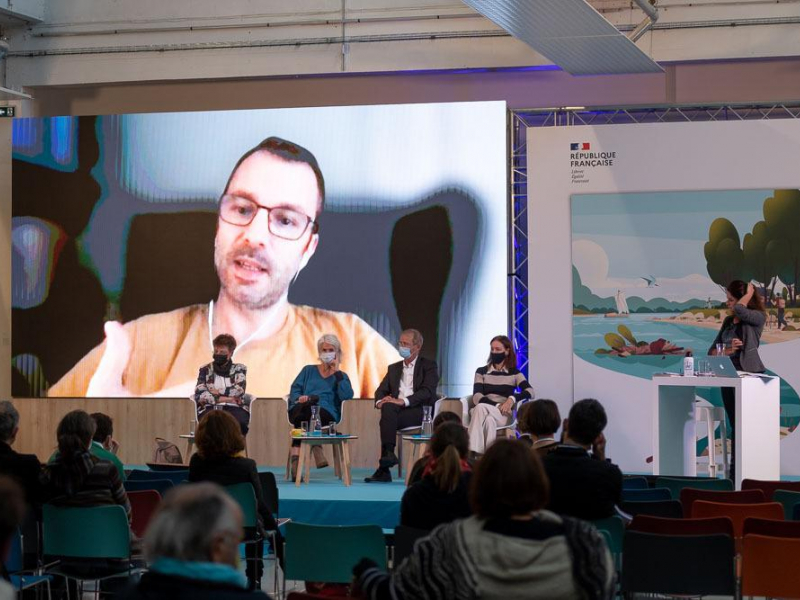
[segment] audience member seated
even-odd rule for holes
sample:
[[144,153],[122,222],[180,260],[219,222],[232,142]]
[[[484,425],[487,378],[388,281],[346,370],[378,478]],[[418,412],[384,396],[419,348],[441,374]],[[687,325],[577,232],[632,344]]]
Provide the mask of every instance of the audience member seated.
[[124,482],[126,478],[122,461],[117,456],[119,448],[119,444],[113,437],[113,420],[107,415],[98,412],[90,415],[94,421],[96,426],[95,432],[91,449],[91,453],[99,458],[113,463],[117,469],[120,479]]
[[45,501],[62,506],[90,506],[116,504],[124,507],[130,516],[130,505],[117,469],[113,463],[99,458],[90,453],[95,427],[93,419],[84,410],[73,410],[63,417],[57,428],[57,438],[58,452],[44,469],[42,476]]
[[470,451],[481,455],[495,439],[498,428],[511,424],[516,404],[521,400],[532,398],[534,394],[533,388],[516,366],[516,355],[510,340],[507,336],[501,335],[493,338],[490,344],[490,353],[486,365],[477,369],[474,382],[472,403],[474,407],[471,412],[469,427]]
[[[432,456],[429,444],[423,456],[415,462],[410,473],[408,483],[409,486],[420,481],[425,467]],[[450,422],[462,424],[461,418],[455,413],[451,411],[441,411],[433,420],[432,426],[434,433],[441,424]]]
[[[342,352],[340,340],[334,334],[325,334],[317,342],[319,364],[307,365],[300,372],[292,384],[288,402],[289,420],[296,428],[300,428],[302,422],[311,422],[312,406],[317,406],[319,419],[323,426],[339,421],[341,417],[341,406],[343,401],[353,398],[354,392],[348,375],[340,370]],[[292,440],[291,456],[292,479],[295,478],[301,444],[300,440]],[[311,450],[317,468],[323,468],[328,466],[322,447],[316,444]]]
[[237,568],[239,543],[243,540],[242,513],[238,505],[218,486],[211,483],[180,485],[168,493],[151,522],[144,539],[145,552],[149,563],[149,569],[126,595],[125,600],[232,600],[250,598],[269,598],[262,591],[248,591],[248,581]]
[[469,440],[466,431],[460,423],[449,422],[440,425],[435,431],[431,440],[431,458],[425,466],[421,480],[408,488],[402,497],[400,521],[402,525],[419,529],[431,530],[443,523],[448,523],[459,518],[466,518],[472,514],[468,496],[469,484],[472,477],[472,467],[467,461]]
[[558,445],[555,435],[561,424],[561,419],[557,404],[553,400],[541,399],[523,405],[518,414],[518,429],[521,433],[520,440],[529,444],[542,457],[553,451]]
[[10,600],[17,597],[15,590],[8,582],[10,578],[5,566],[10,545],[13,536],[18,535],[18,530],[25,516],[26,510],[24,491],[12,477],[0,476],[0,600]]
[[11,447],[15,440],[19,429],[19,413],[10,401],[0,401],[0,474],[7,475],[13,479],[22,487],[27,505],[37,505],[41,499],[41,486],[39,481],[41,468],[38,458],[34,455],[21,454],[14,451]]
[[606,413],[599,401],[592,399],[585,399],[573,404],[563,428],[563,443],[544,457],[543,463],[550,481],[551,493],[548,508],[556,513],[589,520],[604,518],[615,514],[615,506],[621,502],[622,492],[622,474],[619,468],[605,458],[606,440],[602,433],[607,423]]
[[546,598],[550,600],[585,598],[608,599],[613,597],[614,568],[611,556],[600,533],[590,524],[542,510],[548,500],[548,483],[539,458],[524,444],[515,440],[497,440],[477,465],[471,484],[471,501],[475,516],[438,527],[427,537],[417,542],[414,553],[390,574],[380,572],[372,561],[364,559],[353,569],[361,598],[399,600],[423,598],[496,600],[515,598]]
[[[197,451],[191,458],[189,469],[189,482],[209,481],[224,486],[234,485],[240,483],[250,483],[253,487],[256,497],[259,522],[259,538],[263,536],[265,530],[277,531],[277,524],[265,501],[255,461],[243,456],[245,441],[238,422],[229,413],[222,411],[209,411],[199,422],[195,436]],[[263,541],[246,545],[247,557],[246,570],[251,589],[259,587],[263,571]],[[277,552],[283,545],[279,542]]]

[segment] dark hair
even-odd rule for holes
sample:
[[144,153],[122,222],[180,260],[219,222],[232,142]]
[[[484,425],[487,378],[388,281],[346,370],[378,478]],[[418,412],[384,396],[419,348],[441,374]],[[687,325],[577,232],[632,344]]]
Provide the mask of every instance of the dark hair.
[[[748,283],[742,280],[732,280],[725,290],[737,301],[743,297],[747,293]],[[748,309],[765,312],[765,308],[761,296],[756,289],[747,305]]]
[[469,448],[469,441],[466,430],[460,423],[446,422],[439,425],[434,431],[431,441],[431,451],[436,460],[436,466],[432,473],[434,481],[439,489],[443,492],[451,493],[457,488],[461,475],[461,460],[466,458]]
[[95,431],[95,422],[84,410],[73,410],[65,415],[61,420],[57,428],[57,437],[58,449],[62,460],[67,463],[71,462],[74,457],[87,451]]
[[445,423],[457,423],[462,426],[462,420],[460,416],[455,413],[451,411],[440,411],[434,419],[432,424],[434,431],[441,425]]
[[518,440],[498,439],[489,447],[477,466],[471,482],[470,499],[473,511],[481,519],[504,518],[532,513],[544,507],[549,500],[549,482],[538,455],[526,445]]
[[235,339],[232,335],[223,333],[216,336],[211,344],[215,347],[220,346],[228,348],[232,355],[237,345],[237,343]]
[[605,409],[600,402],[595,399],[584,399],[575,403],[572,407],[569,413],[567,430],[569,438],[583,445],[590,445],[594,442],[607,425],[607,417]]
[[225,186],[225,193],[227,193],[231,180],[238,169],[245,160],[255,153],[263,151],[288,162],[307,164],[312,170],[316,178],[319,194],[317,216],[323,211],[325,200],[325,185],[324,178],[316,158],[309,150],[297,144],[278,137],[272,136],[264,140],[243,154],[237,162],[232,171]]
[[[496,341],[501,343],[508,354],[505,359],[502,366],[511,371],[516,368],[516,354],[511,341],[506,335],[500,335],[493,337],[490,343],[492,343]],[[488,363],[492,363],[491,352],[487,360]]]
[[559,410],[557,405],[553,400],[547,399],[540,399],[524,403],[520,409],[518,414],[519,428],[521,431],[539,436],[553,435],[559,428],[561,424],[561,419]]
[[111,417],[102,413],[97,412],[90,415],[95,424],[96,428],[93,436],[93,440],[102,443],[110,436],[113,436],[113,421]]
[[231,457],[245,449],[245,441],[239,424],[234,417],[225,411],[213,410],[206,413],[200,421],[196,432],[195,439],[200,456],[205,459],[209,459]]
[[19,426],[19,413],[10,401],[4,400],[0,402],[0,441],[6,442],[10,441],[15,429]]
[[0,547],[5,548],[5,544],[16,531],[25,516],[26,508],[23,492],[21,488],[12,478],[5,476],[0,476]]

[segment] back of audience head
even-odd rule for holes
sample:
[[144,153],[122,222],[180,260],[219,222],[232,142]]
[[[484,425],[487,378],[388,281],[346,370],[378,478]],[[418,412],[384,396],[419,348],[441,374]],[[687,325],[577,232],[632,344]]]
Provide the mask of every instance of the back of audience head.
[[519,428],[522,432],[534,435],[538,437],[554,437],[561,424],[561,418],[557,404],[553,400],[547,399],[541,399],[524,403],[518,416],[519,422]]
[[165,558],[188,562],[213,562],[235,566],[239,543],[243,538],[242,515],[241,510],[234,500],[218,485],[206,482],[178,486],[169,492],[160,506],[147,530],[144,540],[145,553],[149,561]]
[[74,457],[88,451],[90,445],[95,431],[95,423],[88,413],[82,410],[73,410],[65,415],[61,420],[57,428],[57,435],[58,449],[62,459],[69,461]]
[[9,400],[0,401],[0,441],[10,445],[14,442],[18,431],[19,421],[19,413]]
[[245,441],[241,431],[241,427],[233,416],[224,411],[214,410],[207,413],[199,422],[196,434],[196,442],[199,455],[205,459],[211,459],[231,457],[245,450]]
[[435,431],[441,424],[451,422],[455,423],[462,424],[461,417],[455,413],[451,411],[440,411],[434,419],[432,426]]
[[469,439],[466,431],[460,422],[445,422],[436,428],[431,439],[431,452],[437,461],[432,473],[434,481],[439,489],[444,492],[453,492],[458,486],[461,476],[461,461],[466,459],[469,448]]
[[473,511],[481,519],[507,518],[518,516],[527,516],[544,507],[549,500],[549,483],[540,459],[529,447],[517,440],[498,439],[489,448],[477,465],[471,484],[470,499]]
[[113,421],[111,417],[103,413],[96,412],[91,414],[90,416],[95,423],[96,428],[93,436],[93,440],[101,444],[105,444],[109,438],[113,438]]
[[607,416],[604,408],[600,402],[595,399],[584,399],[575,403],[571,408],[566,425],[566,436],[572,441],[586,447],[591,446],[604,430],[607,424]]
[[[17,483],[11,478],[4,476],[0,476],[0,549],[4,549],[6,543],[17,530],[25,516],[26,508],[23,491]],[[6,558],[1,555],[0,558]]]

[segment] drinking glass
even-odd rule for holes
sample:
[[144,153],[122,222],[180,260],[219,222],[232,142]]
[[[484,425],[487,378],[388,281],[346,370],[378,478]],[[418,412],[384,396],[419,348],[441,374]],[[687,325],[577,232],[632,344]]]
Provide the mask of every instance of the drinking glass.
[[303,433],[303,435],[307,435],[309,430],[309,422],[307,421],[302,421],[301,424],[301,429]]
[[190,435],[194,435],[195,433],[197,421],[195,420],[191,420],[190,423],[190,429],[189,431]]
[[716,355],[719,356],[723,356],[724,354],[724,344],[720,342],[716,344]]

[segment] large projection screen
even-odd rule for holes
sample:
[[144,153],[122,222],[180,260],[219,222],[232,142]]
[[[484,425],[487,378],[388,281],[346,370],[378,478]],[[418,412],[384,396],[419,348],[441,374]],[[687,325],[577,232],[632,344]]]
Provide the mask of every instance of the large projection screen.
[[[223,248],[241,248],[226,239],[231,226],[218,221],[218,204],[236,162],[247,151],[273,135],[312,152],[324,177],[325,199],[316,242],[308,229],[300,241],[246,242],[264,247],[262,254],[248,255],[278,292],[287,289],[291,310],[274,324],[263,310],[233,358],[248,366],[248,392],[261,397],[283,397],[302,366],[317,362],[317,340],[323,333],[337,333],[343,345],[342,369],[350,375],[357,397],[371,397],[389,362],[400,360],[395,346],[402,328],[417,328],[425,338],[422,354],[439,361],[442,393],[455,397],[471,392],[474,370],[485,363],[491,337],[507,332],[507,178],[505,102],[485,102],[16,119],[13,132],[12,392],[14,396],[182,396],[192,394],[199,367],[211,360],[210,332],[219,333],[217,321],[248,317],[215,309],[226,274]],[[292,202],[306,165],[280,183],[256,169],[254,179],[277,204]],[[125,328],[112,330],[113,339],[104,343],[104,322],[122,322]]]

